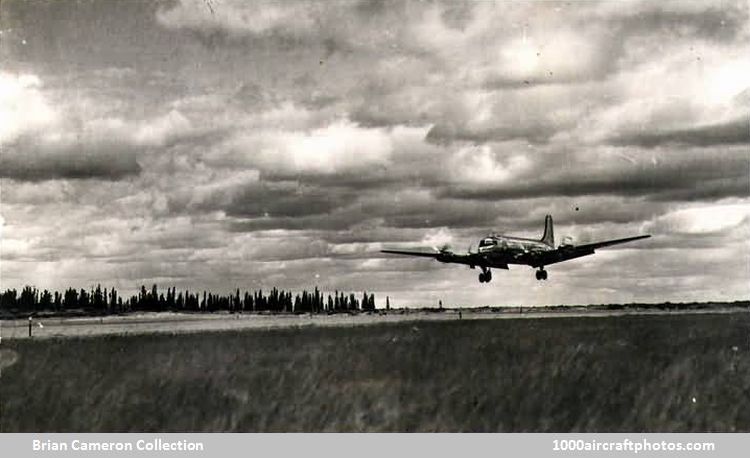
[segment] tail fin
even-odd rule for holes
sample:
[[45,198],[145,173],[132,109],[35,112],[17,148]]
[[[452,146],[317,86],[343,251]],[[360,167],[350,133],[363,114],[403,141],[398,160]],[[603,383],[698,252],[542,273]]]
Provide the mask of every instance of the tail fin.
[[542,242],[551,247],[554,248],[554,241],[553,224],[552,215],[546,215],[545,222],[545,227],[543,235],[541,241]]

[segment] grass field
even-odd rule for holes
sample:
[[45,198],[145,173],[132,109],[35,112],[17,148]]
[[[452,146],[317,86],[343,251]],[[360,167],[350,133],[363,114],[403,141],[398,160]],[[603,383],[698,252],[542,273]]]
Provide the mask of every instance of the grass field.
[[10,341],[2,343],[4,366],[0,379],[0,432],[222,431],[396,431],[497,432],[638,431],[750,431],[750,314],[744,313],[699,315],[485,320],[410,323],[363,326],[100,337]]

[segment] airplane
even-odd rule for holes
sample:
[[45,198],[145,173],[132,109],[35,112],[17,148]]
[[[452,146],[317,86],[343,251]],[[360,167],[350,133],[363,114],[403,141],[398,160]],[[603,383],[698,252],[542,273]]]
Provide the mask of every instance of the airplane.
[[480,267],[482,271],[479,275],[479,283],[489,283],[492,278],[491,268],[508,270],[510,264],[528,265],[536,270],[536,280],[547,280],[548,276],[545,266],[589,255],[594,254],[596,249],[643,239],[651,237],[649,234],[580,245],[574,245],[567,240],[555,249],[552,215],[546,215],[544,232],[540,240],[495,234],[491,234],[481,240],[478,245],[478,251],[464,254],[457,254],[444,247],[433,253],[413,251],[389,250],[381,250],[382,253],[431,258],[443,263],[454,263],[467,265],[472,269]]

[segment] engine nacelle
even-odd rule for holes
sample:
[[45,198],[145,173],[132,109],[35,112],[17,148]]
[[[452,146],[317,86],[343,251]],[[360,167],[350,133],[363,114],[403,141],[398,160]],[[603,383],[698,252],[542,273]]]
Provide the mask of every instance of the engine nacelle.
[[574,246],[573,242],[573,238],[571,236],[567,236],[563,238],[562,242],[559,246],[559,248],[570,247]]

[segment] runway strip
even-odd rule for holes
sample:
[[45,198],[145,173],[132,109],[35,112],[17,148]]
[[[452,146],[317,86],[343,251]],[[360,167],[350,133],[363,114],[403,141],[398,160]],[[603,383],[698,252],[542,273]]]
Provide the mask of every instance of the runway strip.
[[[668,315],[734,313],[750,313],[749,309],[739,308],[678,310],[601,310],[535,311],[531,308],[513,308],[508,311],[462,310],[453,309],[442,312],[428,312],[413,310],[407,312],[393,311],[386,314],[363,314],[349,315],[345,314],[319,315],[212,314],[147,313],[122,316],[107,316],[99,318],[35,318],[32,323],[32,335],[34,339],[45,338],[76,337],[111,335],[133,335],[157,333],[186,333],[253,329],[257,330],[317,326],[351,326],[407,322],[500,319],[587,318],[595,318],[637,315]],[[13,339],[28,339],[28,320],[2,320],[0,324],[0,340]]]

